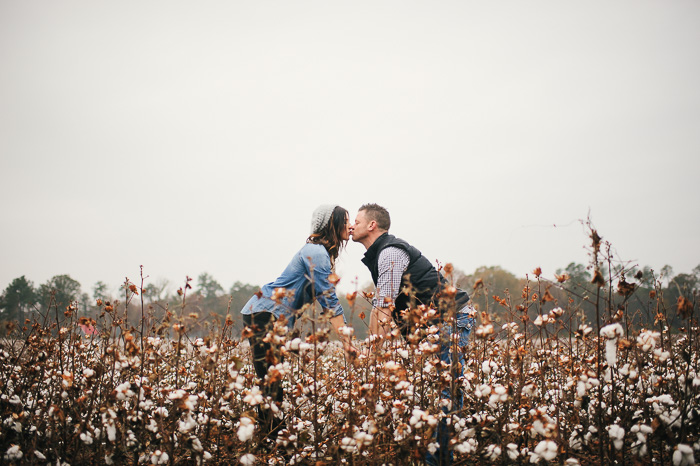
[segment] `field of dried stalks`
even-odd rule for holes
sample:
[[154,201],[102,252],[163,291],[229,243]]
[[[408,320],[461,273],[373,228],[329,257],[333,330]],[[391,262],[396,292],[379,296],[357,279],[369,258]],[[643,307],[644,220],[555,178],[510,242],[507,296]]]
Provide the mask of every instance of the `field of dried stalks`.
[[[55,310],[10,332],[0,347],[0,455],[4,464],[377,464],[418,464],[437,447],[434,433],[441,422],[447,425],[455,464],[694,464],[700,452],[700,353],[697,303],[693,295],[677,306],[683,326],[672,330],[668,321],[670,312],[653,292],[646,299],[656,320],[645,327],[635,326],[625,312],[624,298],[617,304],[603,298],[613,283],[601,283],[595,303],[601,307],[599,322],[582,322],[573,301],[541,299],[543,279],[539,273],[516,297],[493,298],[507,312],[498,325],[488,311],[480,311],[466,351],[463,378],[452,379],[450,366],[439,362],[433,327],[420,326],[415,337],[406,342],[397,334],[370,350],[368,341],[356,342],[365,352],[352,362],[330,337],[324,317],[310,310],[301,320],[302,332],[295,337],[279,322],[267,335],[274,348],[269,381],[257,381],[251,367],[248,344],[232,327],[231,319],[218,323],[204,339],[188,335],[189,316],[169,312],[158,322],[143,317],[141,328],[127,327],[125,310],[103,302],[98,320],[82,318],[76,306]],[[265,434],[256,421],[259,406],[268,406],[287,423],[274,443],[264,443]],[[282,380],[285,400],[279,407],[263,397],[259,384]],[[463,393],[462,409],[453,408],[441,395],[446,389]],[[617,288],[620,297],[637,291]],[[310,320],[315,320],[316,333],[308,333]],[[140,289],[131,284],[130,291],[137,297]],[[425,310],[415,309],[417,320]]]

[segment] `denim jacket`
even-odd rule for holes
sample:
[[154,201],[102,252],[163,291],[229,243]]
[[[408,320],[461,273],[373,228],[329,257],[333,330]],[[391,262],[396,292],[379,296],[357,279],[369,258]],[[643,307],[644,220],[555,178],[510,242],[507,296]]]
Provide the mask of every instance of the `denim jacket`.
[[[331,270],[331,263],[329,254],[323,245],[307,243],[299,250],[279,277],[274,281],[265,285],[261,289],[262,296],[253,295],[240,312],[244,314],[252,314],[260,312],[271,312],[277,317],[283,315],[287,318],[289,327],[293,327],[296,311],[302,308],[304,304],[313,302],[314,297],[324,309],[332,310],[335,316],[343,315],[344,311],[337,297],[334,285],[328,281]],[[286,296],[277,303],[271,297],[276,288],[283,288],[287,291]]]

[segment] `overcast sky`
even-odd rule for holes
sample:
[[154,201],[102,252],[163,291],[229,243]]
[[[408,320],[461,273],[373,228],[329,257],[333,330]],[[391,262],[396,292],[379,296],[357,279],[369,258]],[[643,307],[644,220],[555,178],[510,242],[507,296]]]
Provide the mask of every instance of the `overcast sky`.
[[[572,261],[587,263],[587,237],[581,221],[589,217],[621,261],[689,273],[700,261],[700,1],[505,2],[428,1],[205,1],[0,1],[0,288],[23,274],[37,286],[57,274],[70,274],[89,294],[98,279],[115,289],[126,277],[137,282],[141,264],[150,281],[170,280],[171,291],[206,271],[228,289],[235,280],[258,285],[274,280],[307,237],[312,210],[321,203],[338,203],[350,211],[352,219],[361,204],[374,201],[390,209],[393,233],[418,247],[432,261],[450,262],[469,274],[481,265],[498,265],[521,277],[539,265],[547,277]],[[365,248],[351,242],[337,265],[343,289],[372,280],[360,260]]]

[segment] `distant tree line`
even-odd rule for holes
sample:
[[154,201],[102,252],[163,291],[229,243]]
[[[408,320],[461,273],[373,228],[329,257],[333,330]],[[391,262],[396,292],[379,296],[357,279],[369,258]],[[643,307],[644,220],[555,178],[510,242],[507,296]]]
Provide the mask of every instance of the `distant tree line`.
[[[480,267],[470,276],[457,271],[453,274],[455,285],[470,292],[478,310],[495,316],[496,320],[507,320],[511,318],[500,304],[503,300],[514,302],[521,298],[526,289],[537,294],[544,308],[562,307],[577,310],[579,323],[591,323],[603,325],[610,320],[621,311],[635,328],[648,327],[653,325],[662,309],[654,309],[657,295],[661,296],[660,304],[673,317],[670,321],[672,329],[677,330],[680,325],[683,299],[696,300],[700,291],[700,264],[692,272],[674,275],[673,269],[667,265],[658,273],[648,266],[642,268],[617,266],[599,267],[600,277],[595,277],[595,267],[572,262],[567,267],[556,270],[554,278],[548,280],[537,276],[539,272],[535,270],[525,278],[519,278],[498,266]],[[613,295],[618,299],[611,299]]]
[[[28,327],[34,319],[47,316],[52,309],[51,317],[59,325],[67,309],[72,306],[78,315],[97,320],[102,317],[106,306],[122,310],[128,324],[137,329],[145,318],[153,329],[168,316],[187,317],[195,333],[200,329],[204,335],[212,325],[228,320],[237,332],[242,328],[240,311],[250,297],[259,290],[258,286],[236,281],[227,291],[216,279],[207,273],[201,273],[192,286],[189,279],[185,285],[174,292],[169,293],[170,283],[164,280],[144,285],[143,289],[130,282],[124,284],[117,295],[112,294],[105,282],[99,281],[92,286],[92,296],[82,291],[80,283],[67,275],[57,275],[37,287],[24,276],[15,278],[0,295],[0,320],[5,328],[16,325]],[[646,325],[654,322],[655,316],[648,305],[659,292],[667,309],[678,312],[679,299],[694,299],[700,289],[700,264],[690,273],[675,274],[670,266],[664,266],[658,274],[649,267],[637,268],[599,267],[604,286],[594,283],[598,278],[590,267],[577,263],[570,263],[567,267],[557,270],[553,281],[537,280],[534,274],[525,278],[520,278],[498,266],[480,267],[468,275],[455,269],[451,277],[455,285],[468,291],[478,309],[494,315],[496,319],[509,319],[499,304],[500,300],[519,297],[526,287],[537,287],[541,297],[550,306],[570,307],[579,310],[581,322],[608,318],[618,311],[619,304],[614,308],[603,308],[603,316],[596,315],[595,296],[621,292],[626,297],[622,302],[626,315],[634,317],[636,325]],[[364,338],[367,333],[372,287],[368,286],[356,293],[339,293],[339,298],[346,311],[346,318],[354,326],[357,338]]]

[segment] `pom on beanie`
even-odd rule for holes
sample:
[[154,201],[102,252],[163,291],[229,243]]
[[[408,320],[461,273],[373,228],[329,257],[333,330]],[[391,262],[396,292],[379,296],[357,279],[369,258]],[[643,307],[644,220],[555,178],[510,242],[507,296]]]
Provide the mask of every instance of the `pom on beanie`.
[[319,206],[312,214],[311,227],[311,234],[318,233],[326,227],[330,220],[333,212],[336,206],[334,205],[327,204]]

